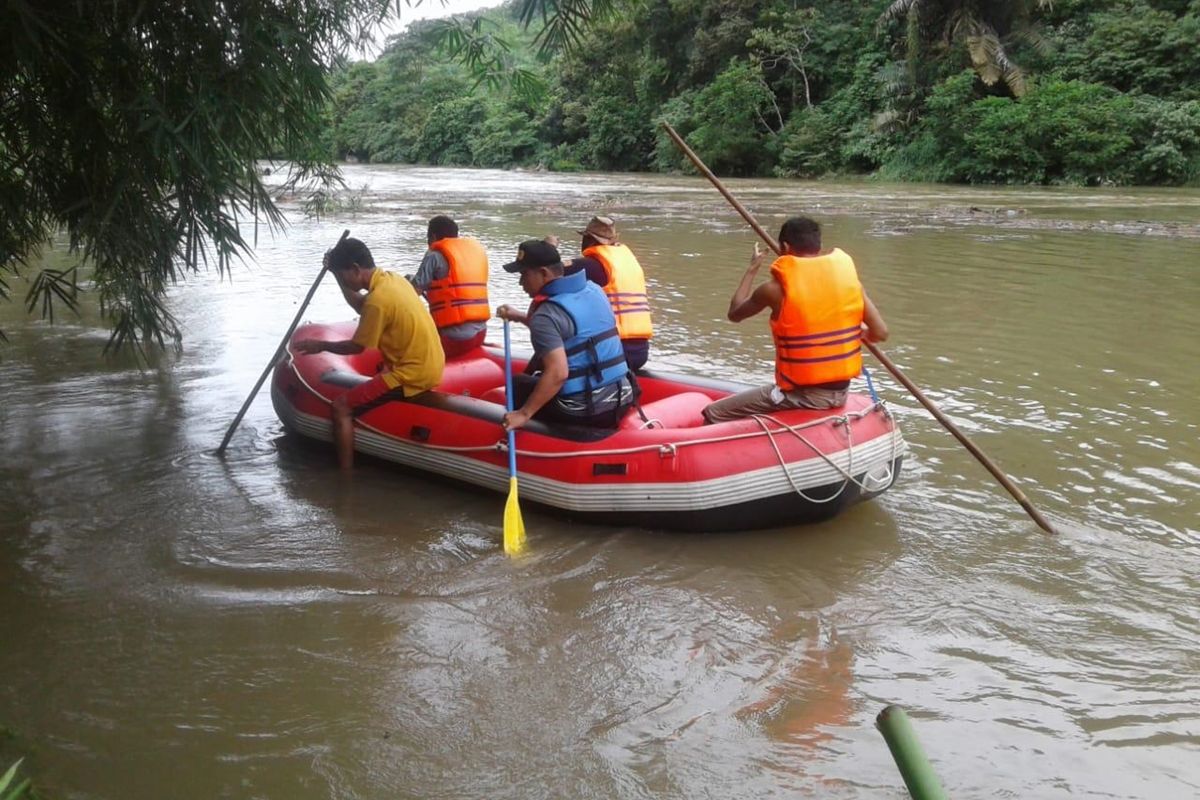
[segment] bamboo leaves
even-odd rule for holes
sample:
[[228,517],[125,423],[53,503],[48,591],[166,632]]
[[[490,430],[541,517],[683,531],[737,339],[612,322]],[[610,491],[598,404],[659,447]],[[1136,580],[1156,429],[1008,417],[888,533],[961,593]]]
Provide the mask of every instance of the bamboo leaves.
[[[291,171],[281,191],[329,179],[337,171],[322,140],[329,90],[326,74],[384,16],[399,8],[393,0],[192,0],[158,5],[153,14],[144,0],[110,0],[104,3],[10,3],[0,14],[0,28],[6,31],[7,56],[0,65],[0,278],[14,276],[18,267],[34,258],[51,238],[63,233],[73,266],[39,273],[26,297],[26,306],[52,319],[59,304],[74,308],[79,298],[77,275],[96,287],[105,320],[114,327],[110,347],[177,340],[179,332],[162,299],[168,287],[192,273],[212,267],[224,275],[248,251],[260,224],[276,228],[285,220],[254,162],[267,156],[290,160]],[[0,297],[8,296],[9,284],[0,284]]]

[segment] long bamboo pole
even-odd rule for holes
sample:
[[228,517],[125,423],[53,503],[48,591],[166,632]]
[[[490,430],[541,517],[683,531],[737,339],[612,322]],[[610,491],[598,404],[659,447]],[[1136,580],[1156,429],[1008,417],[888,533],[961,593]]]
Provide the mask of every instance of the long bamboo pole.
[[[285,350],[290,339],[317,290],[327,270],[327,265],[323,262],[322,267],[275,352],[256,382],[227,431],[216,452],[217,456],[222,456],[234,433],[265,380]],[[350,230],[346,228],[338,241],[338,245],[349,236]]]
[[[875,344],[864,339],[863,343],[882,365],[985,467],[1022,507],[1031,518],[1047,533],[1055,533],[1054,529],[1041,513],[1034,507],[1019,487],[932,402]],[[661,123],[669,136],[694,165],[717,189],[772,250],[777,254],[781,252],[779,245],[709,169],[684,141],[668,122]]]

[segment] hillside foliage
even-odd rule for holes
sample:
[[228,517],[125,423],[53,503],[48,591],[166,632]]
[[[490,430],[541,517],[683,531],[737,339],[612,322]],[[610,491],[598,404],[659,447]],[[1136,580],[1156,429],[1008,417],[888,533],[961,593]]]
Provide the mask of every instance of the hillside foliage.
[[414,26],[373,63],[359,63],[335,75],[329,143],[336,157],[368,161],[573,170],[677,171],[688,167],[657,127],[660,120],[670,121],[714,170],[723,175],[811,177],[873,173],[892,179],[978,183],[1185,184],[1200,181],[1200,0],[899,0],[870,2],[787,0],[630,0],[587,27],[578,45],[546,56],[519,22],[525,2],[519,0],[476,19],[508,46],[511,59],[537,87],[483,79],[446,50],[438,22]]

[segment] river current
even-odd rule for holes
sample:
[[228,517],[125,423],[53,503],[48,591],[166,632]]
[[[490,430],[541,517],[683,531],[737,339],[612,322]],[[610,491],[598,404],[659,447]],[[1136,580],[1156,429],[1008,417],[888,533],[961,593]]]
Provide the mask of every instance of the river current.
[[[182,352],[154,358],[150,367],[100,354],[107,334],[93,307],[49,324],[0,305],[0,536],[0,771],[21,755],[49,798],[619,798],[904,797],[902,780],[873,721],[886,704],[903,705],[951,797],[1185,798],[1200,795],[1200,335],[1200,192],[1167,190],[991,189],[733,180],[728,186],[773,234],[787,215],[807,212],[822,222],[826,244],[847,250],[893,333],[884,350],[1012,477],[1061,532],[1044,535],[972,457],[869,358],[877,385],[902,425],[911,453],[894,489],[824,525],[699,535],[581,524],[526,508],[531,555],[511,561],[500,548],[503,497],[366,461],[344,481],[329,450],[301,445],[283,432],[264,391],[221,460],[212,453],[343,228],[370,244],[381,266],[409,273],[420,263],[426,219],[447,212],[489,248],[492,304],[523,301],[515,279],[498,269],[523,239],[556,233],[572,255],[589,216],[608,213],[647,271],[656,327],[650,366],[753,382],[769,380],[772,350],[765,318],[729,324],[724,311],[752,250],[754,235],[700,178],[347,166],[355,211],[311,220],[287,197],[288,229],[260,232],[253,256],[227,279],[201,273],[170,293],[185,333]],[[324,285],[306,314],[313,321],[351,316],[333,285]]]

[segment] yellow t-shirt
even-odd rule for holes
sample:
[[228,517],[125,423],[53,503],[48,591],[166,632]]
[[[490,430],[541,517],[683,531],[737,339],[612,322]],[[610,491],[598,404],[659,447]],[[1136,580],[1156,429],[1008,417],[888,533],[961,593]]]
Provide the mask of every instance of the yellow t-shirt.
[[433,319],[409,281],[398,275],[376,268],[373,272],[359,322],[352,341],[365,348],[379,348],[384,360],[382,377],[390,388],[402,386],[405,397],[416,395],[437,385],[443,373],[445,357]]

